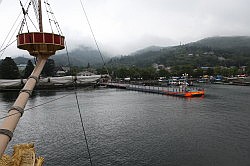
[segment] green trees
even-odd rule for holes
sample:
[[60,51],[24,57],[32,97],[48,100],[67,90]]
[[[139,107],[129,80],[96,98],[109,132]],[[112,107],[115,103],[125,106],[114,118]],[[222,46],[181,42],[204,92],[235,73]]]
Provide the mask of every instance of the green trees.
[[55,72],[54,73],[55,67],[55,63],[53,59],[48,59],[42,71],[42,75],[46,77],[50,76],[54,76]]
[[160,77],[166,77],[166,78],[170,77],[170,73],[167,71],[162,69],[158,71],[157,76]]
[[34,66],[32,62],[30,61],[32,60],[28,60],[27,65],[24,71],[24,76],[22,77],[27,78],[28,78],[32,72],[34,68]]
[[20,77],[19,71],[17,66],[13,59],[10,57],[6,57],[2,62],[0,66],[0,78],[5,79],[16,79]]

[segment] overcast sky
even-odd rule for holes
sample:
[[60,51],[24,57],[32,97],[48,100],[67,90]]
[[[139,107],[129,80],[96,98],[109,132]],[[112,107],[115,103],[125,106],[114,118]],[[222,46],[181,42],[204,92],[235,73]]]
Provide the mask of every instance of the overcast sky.
[[[142,48],[153,45],[165,46],[176,45],[180,43],[186,43],[198,40],[207,37],[213,36],[250,35],[250,12],[249,8],[250,4],[250,0],[82,0],[97,40],[102,51],[109,52],[116,54],[128,54]],[[62,30],[66,37],[69,49],[73,49],[79,45],[86,45],[96,48],[83,12],[81,6],[80,0],[51,0],[49,1]],[[0,44],[2,44],[11,27],[21,10],[18,0],[0,0],[0,18],[1,22],[0,29]],[[14,46],[5,52],[5,56],[17,53]],[[44,15],[44,22],[48,22],[46,15]],[[50,32],[48,23],[46,30]],[[23,4],[28,0],[22,0]],[[24,52],[18,52],[18,54],[24,54]],[[32,9],[29,14],[32,15]]]

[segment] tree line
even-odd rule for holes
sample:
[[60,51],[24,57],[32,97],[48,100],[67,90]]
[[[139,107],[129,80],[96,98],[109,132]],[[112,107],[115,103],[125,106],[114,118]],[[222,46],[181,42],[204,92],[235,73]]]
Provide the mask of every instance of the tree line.
[[[17,65],[14,60],[10,57],[6,57],[4,60],[0,61],[0,79],[11,79],[28,78],[31,74],[34,68],[34,65],[31,60],[28,60],[25,68],[24,71],[20,72]],[[45,77],[54,75],[55,63],[53,59],[48,59],[45,65],[41,75]]]
[[[250,75],[250,66],[248,66],[243,69],[236,67],[231,67],[229,68],[218,66],[206,68],[206,69],[192,65],[186,64],[188,65],[177,65],[173,66],[168,70],[164,68],[162,69],[158,69],[151,67],[126,66],[108,66],[108,71],[112,78],[127,78],[127,77],[135,79],[151,80],[156,79],[160,77],[164,77],[168,78],[172,76],[181,76],[185,73],[195,78],[205,75],[213,76],[220,75],[228,77],[237,75],[242,74],[246,74]],[[23,72],[19,71],[17,66],[13,59],[9,57],[7,57],[0,62],[0,79],[8,79],[27,78],[30,76],[34,68],[34,65],[31,60],[28,60],[25,68]],[[56,65],[53,59],[48,59],[45,65],[41,75],[44,77],[55,76],[55,69]],[[72,67],[70,72],[66,73],[69,75],[71,74],[75,75],[84,68],[82,67]],[[107,70],[104,68],[98,68],[97,71],[98,74],[107,74]],[[91,66],[88,64],[88,68]]]
[[[117,78],[121,79],[128,78],[134,79],[153,80],[158,79],[161,77],[169,78],[173,76],[181,76],[186,73],[187,74],[191,77],[196,78],[197,78],[201,77],[205,75],[214,76],[219,75],[223,76],[228,77],[244,74],[246,74],[250,75],[250,66],[247,67],[243,69],[235,67],[227,68],[219,66],[207,68],[205,69],[201,68],[197,68],[193,66],[189,65],[181,65],[179,66],[173,66],[170,70],[162,69],[158,69],[151,67],[146,67],[144,68],[132,66],[132,67],[127,66],[119,67],[109,67],[107,68],[109,73],[112,77],[113,78]],[[98,68],[98,73],[103,74],[107,74],[107,70],[104,68],[100,68],[99,70]]]

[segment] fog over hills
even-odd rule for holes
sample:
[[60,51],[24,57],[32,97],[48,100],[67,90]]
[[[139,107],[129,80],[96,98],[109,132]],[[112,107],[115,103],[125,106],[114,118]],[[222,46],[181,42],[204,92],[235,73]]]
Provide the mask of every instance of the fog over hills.
[[191,43],[188,45],[202,46],[206,46],[212,48],[226,49],[237,48],[250,47],[250,36],[230,36],[222,37],[216,36],[218,37],[211,37],[200,40],[196,42]]
[[250,64],[250,37],[246,36],[232,36],[230,37],[211,37],[207,38],[194,42],[184,45],[175,46],[169,47],[163,47],[159,50],[151,49],[151,50],[147,48],[147,51],[142,50],[137,52],[131,56],[123,56],[119,58],[112,58],[109,64],[112,66],[132,66],[147,67],[152,66],[153,63],[162,64],[168,66],[188,65],[197,66],[214,66],[218,65],[225,66],[233,66],[246,65]]
[[[216,36],[218,37],[211,37],[207,38],[194,42],[185,45],[177,46],[165,47],[153,46],[147,47],[143,49],[135,51],[135,52],[129,55],[119,55],[110,59],[108,53],[104,53],[104,60],[110,65],[128,65],[145,66],[149,66],[153,63],[162,63],[168,65],[175,65],[181,63],[185,64],[192,60],[184,56],[190,54],[201,54],[205,52],[215,51],[218,60],[218,57],[223,57],[231,61],[232,64],[234,64],[235,59],[244,57],[243,60],[248,61],[248,58],[245,57],[250,57],[250,36],[232,36],[222,37]],[[102,59],[98,51],[89,47],[82,46],[75,49],[69,52],[70,61],[72,66],[87,66],[88,62],[92,66],[102,66],[103,64]],[[68,66],[68,59],[66,53],[61,53],[50,57],[55,60],[56,65],[61,66]],[[18,64],[27,62],[27,58],[19,57],[14,59],[17,64]],[[200,57],[196,63],[197,65],[201,61],[205,61],[206,57]]]
[[[88,64],[88,63],[92,66],[98,66],[103,65],[102,59],[99,52],[89,47],[80,47],[78,48],[73,50],[68,53],[70,62],[72,66],[87,66]],[[54,60],[57,66],[69,66],[68,57],[64,50],[64,53],[60,53],[52,56],[50,58]],[[27,62],[30,58],[20,57],[18,57],[14,59],[17,64],[26,64]],[[110,59],[107,53],[104,53],[103,56],[105,60],[106,61],[108,61]]]

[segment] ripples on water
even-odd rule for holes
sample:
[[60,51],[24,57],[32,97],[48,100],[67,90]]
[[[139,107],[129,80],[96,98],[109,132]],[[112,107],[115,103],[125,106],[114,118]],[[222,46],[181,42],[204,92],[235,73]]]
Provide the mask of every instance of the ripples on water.
[[[205,98],[196,98],[188,99],[129,91],[112,89],[84,90],[78,91],[79,100],[94,165],[159,165],[212,166],[250,166],[250,87],[211,85],[206,87],[206,94]],[[83,137],[79,116],[74,95],[71,95],[58,101],[41,106],[25,113],[16,130],[13,140],[10,144],[7,152],[10,153],[13,144],[29,142],[35,142],[38,155],[45,157],[45,165],[52,166],[89,165],[87,152]],[[67,94],[72,92],[68,91],[62,92],[36,92],[28,103],[27,108],[31,107]],[[1,102],[1,116],[5,115],[6,111],[13,103],[16,94],[7,93],[0,93]]]

